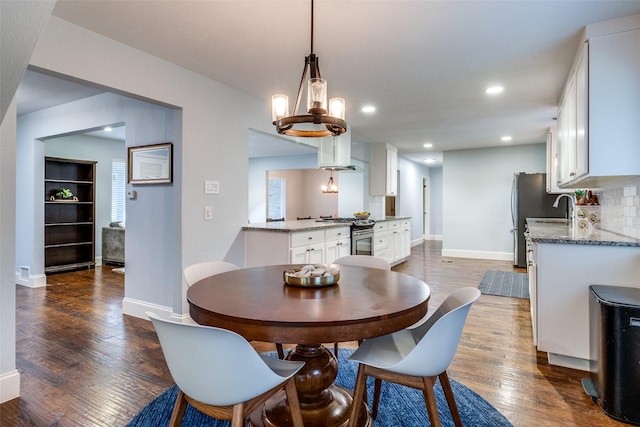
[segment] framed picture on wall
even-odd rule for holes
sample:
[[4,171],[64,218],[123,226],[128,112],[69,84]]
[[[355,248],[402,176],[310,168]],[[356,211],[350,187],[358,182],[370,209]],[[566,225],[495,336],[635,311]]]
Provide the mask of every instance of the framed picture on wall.
[[133,184],[159,184],[172,182],[172,143],[168,142],[164,143],[144,146],[128,147],[128,183]]

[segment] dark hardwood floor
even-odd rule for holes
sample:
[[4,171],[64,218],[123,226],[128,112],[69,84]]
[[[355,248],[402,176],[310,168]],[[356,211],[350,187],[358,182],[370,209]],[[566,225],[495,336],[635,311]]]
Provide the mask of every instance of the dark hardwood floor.
[[[95,269],[47,276],[47,288],[33,289],[17,286],[17,366],[21,374],[22,397],[0,405],[0,426],[123,426],[152,399],[174,384],[166,366],[151,322],[122,314],[123,276],[106,266]],[[458,352],[449,372],[450,377],[472,389],[494,405],[516,426],[620,426],[627,425],[611,419],[583,392],[580,381],[587,373],[548,365],[545,353],[537,353],[533,345],[528,300],[482,295],[471,309]],[[413,248],[409,260],[393,269],[421,278],[432,287],[431,313],[451,291],[460,287],[477,285],[487,269],[513,271],[511,262],[489,261],[440,257],[442,243],[432,241]],[[273,344],[255,343],[258,351],[273,351]]]

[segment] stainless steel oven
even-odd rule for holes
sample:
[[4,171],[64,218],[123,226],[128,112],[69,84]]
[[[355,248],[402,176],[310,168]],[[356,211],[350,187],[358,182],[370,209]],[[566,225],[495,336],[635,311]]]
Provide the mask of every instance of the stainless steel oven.
[[351,238],[351,251],[352,255],[366,255],[371,256],[373,255],[374,239],[374,232],[373,228],[357,228],[352,225]]

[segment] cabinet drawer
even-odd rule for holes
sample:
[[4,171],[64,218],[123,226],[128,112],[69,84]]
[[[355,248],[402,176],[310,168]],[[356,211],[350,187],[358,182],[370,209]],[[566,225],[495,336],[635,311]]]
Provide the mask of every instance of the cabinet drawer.
[[342,239],[348,237],[350,237],[350,227],[337,227],[335,228],[330,228],[325,230],[326,240],[327,241]]
[[374,252],[380,249],[387,248],[388,244],[388,234],[386,233],[378,233],[374,234]]
[[374,232],[384,231],[388,230],[389,223],[388,221],[385,221],[381,222],[376,222],[374,226]]
[[395,221],[388,221],[388,228],[390,231],[393,230],[397,230],[400,228],[401,222],[397,220]]
[[294,247],[324,242],[325,234],[323,229],[318,231],[314,231],[294,233],[291,234],[291,247]]

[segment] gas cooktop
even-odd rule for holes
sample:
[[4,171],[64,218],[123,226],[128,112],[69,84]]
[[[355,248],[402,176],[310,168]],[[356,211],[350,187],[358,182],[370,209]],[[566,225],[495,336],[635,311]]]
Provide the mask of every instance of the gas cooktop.
[[335,218],[325,218],[316,220],[316,222],[326,222],[343,223],[347,223],[351,224],[355,228],[366,228],[373,227],[375,223],[375,220],[365,219],[358,219],[351,217],[339,217]]

